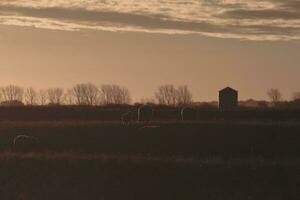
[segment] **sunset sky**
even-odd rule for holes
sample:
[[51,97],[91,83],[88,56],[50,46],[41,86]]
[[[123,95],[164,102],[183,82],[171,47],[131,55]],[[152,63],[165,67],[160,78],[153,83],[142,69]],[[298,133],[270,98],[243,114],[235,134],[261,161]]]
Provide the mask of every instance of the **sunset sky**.
[[0,0],[0,85],[15,84],[26,87],[44,88],[60,86],[66,88],[80,82],[92,82],[97,85],[113,83],[128,87],[135,101],[143,97],[150,98],[159,85],[169,83],[176,85],[187,84],[193,93],[195,101],[217,100],[217,91],[226,86],[231,86],[239,90],[241,99],[267,99],[266,92],[271,87],[279,88],[286,99],[290,99],[293,92],[300,90],[300,1],[295,0],[160,0]]

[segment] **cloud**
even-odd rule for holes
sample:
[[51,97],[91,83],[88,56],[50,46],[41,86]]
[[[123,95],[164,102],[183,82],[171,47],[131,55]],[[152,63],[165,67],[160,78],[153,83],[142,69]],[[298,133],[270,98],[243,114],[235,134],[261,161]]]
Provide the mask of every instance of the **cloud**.
[[52,29],[67,31],[102,30],[105,31],[128,31],[169,34],[196,34],[224,38],[234,38],[248,40],[300,40],[300,2],[295,0],[287,0],[283,2],[278,0],[202,0],[124,0],[120,1],[116,0],[41,0],[1,0],[0,5],[0,24],[23,26],[32,26],[37,28]]
[[300,19],[300,12],[293,12],[289,11],[272,9],[258,10],[252,10],[240,9],[236,9],[238,10],[234,10],[228,11],[221,15],[221,16],[230,18],[249,19],[284,19],[288,20],[295,19]]

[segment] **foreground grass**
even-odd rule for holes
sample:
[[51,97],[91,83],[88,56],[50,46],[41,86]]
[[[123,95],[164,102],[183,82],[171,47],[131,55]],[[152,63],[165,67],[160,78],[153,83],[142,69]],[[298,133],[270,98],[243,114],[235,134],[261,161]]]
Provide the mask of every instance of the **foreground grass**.
[[143,154],[177,156],[202,156],[207,157],[212,155],[222,157],[245,157],[258,156],[282,158],[293,156],[300,156],[300,146],[298,141],[300,141],[300,123],[292,122],[267,122],[263,121],[253,122],[230,122],[222,121],[200,122],[186,122],[172,121],[164,122],[155,122],[151,124],[159,128],[142,128],[150,124],[137,123],[125,126],[119,122],[103,121],[49,121],[27,122],[0,122],[0,152],[12,149],[13,140],[15,136],[24,134],[33,136],[39,139],[41,145],[39,149],[35,149],[35,153],[43,151],[60,153],[63,152],[71,152],[91,154]]
[[115,155],[101,154],[97,155],[75,154],[25,154],[4,153],[0,154],[0,199],[28,199],[32,200],[63,199],[126,199],[130,200],[137,199],[206,199],[227,200],[253,199],[257,200],[264,199],[297,199],[300,194],[300,159],[270,160],[261,158],[235,159],[224,159],[216,157],[199,159],[182,157],[158,157],[147,155]]
[[[118,199],[127,200],[175,200],[203,199],[208,200],[258,200],[297,199],[300,195],[300,147],[298,143],[300,136],[300,124],[291,122],[287,123],[259,122],[236,123],[223,121],[215,122],[160,122],[157,129],[143,129],[144,124],[134,124],[130,126],[124,126],[119,122],[77,121],[48,121],[46,122],[0,122],[0,200],[58,200],[79,199],[86,200],[93,199],[114,200]],[[28,134],[39,138],[40,146],[31,154],[24,154],[10,153],[13,138],[20,134]]]

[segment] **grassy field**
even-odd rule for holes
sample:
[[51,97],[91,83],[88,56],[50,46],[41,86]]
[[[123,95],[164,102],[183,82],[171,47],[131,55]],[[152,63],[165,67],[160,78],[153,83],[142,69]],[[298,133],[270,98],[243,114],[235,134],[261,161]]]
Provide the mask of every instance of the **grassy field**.
[[[150,125],[137,123],[129,126],[123,126],[120,122],[78,121],[71,121],[7,122],[1,121],[0,129],[0,199],[24,199],[28,200],[53,199],[101,199],[105,200],[126,199],[130,200],[137,199],[183,199],[230,200],[251,199],[256,200],[297,199],[300,194],[300,144],[300,124],[296,122],[231,122],[221,121],[199,122],[179,122],[175,121],[159,122]],[[12,151],[12,142],[14,137],[20,134],[25,134],[37,137],[40,141],[40,146],[25,154]]]
[[94,154],[102,153],[117,154],[147,154],[162,156],[178,155],[189,156],[214,156],[237,157],[253,156],[268,157],[277,157],[300,156],[300,123],[284,122],[286,123],[274,122],[228,122],[224,121],[204,122],[160,122],[149,125],[137,123],[129,126],[125,126],[118,122],[80,121],[50,121],[48,122],[0,122],[0,151],[8,151],[11,147],[13,139],[16,135],[25,134],[34,136],[40,139],[41,148],[34,151],[55,152],[70,152]]
[[1,199],[28,199],[32,200],[63,199],[105,199],[109,200],[120,199],[160,199],[164,200],[183,199],[232,200],[249,199],[258,200],[297,199],[300,194],[300,159],[278,160],[268,160],[259,158],[237,159],[210,158],[202,159],[178,157],[159,157],[140,155],[86,155],[80,154],[30,154],[22,155],[7,153],[3,153],[0,157],[0,169],[1,173],[0,180],[1,187],[0,192]]

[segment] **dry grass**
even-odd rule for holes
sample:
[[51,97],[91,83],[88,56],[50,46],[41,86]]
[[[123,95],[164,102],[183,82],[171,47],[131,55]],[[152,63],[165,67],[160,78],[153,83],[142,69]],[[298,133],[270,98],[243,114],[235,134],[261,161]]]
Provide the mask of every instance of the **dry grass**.
[[[159,122],[160,129],[139,129],[145,124],[136,124],[124,127],[117,122],[79,121],[51,121],[46,122],[0,122],[0,200],[53,200],[67,199],[78,200],[100,199],[109,200],[121,199],[126,200],[154,200],[177,200],[203,199],[208,200],[232,200],[251,199],[256,200],[297,199],[300,195],[300,160],[298,156],[300,152],[298,142],[300,138],[300,125],[296,123],[257,123],[193,122],[184,123],[170,122]],[[26,133],[40,138],[42,149],[34,149],[32,153],[24,154],[10,151],[12,138],[19,133]]]
[[260,158],[240,159],[206,158],[201,159],[178,157],[159,157],[136,155],[110,155],[46,154],[25,154],[3,153],[0,156],[0,182],[1,186],[0,193],[1,199],[25,199],[36,200],[41,199],[45,200],[50,199],[85,199],[126,199],[130,200],[139,199],[208,199],[224,200],[241,199],[269,200],[278,199],[295,199],[299,196],[300,166],[300,159],[278,160],[269,160]]

